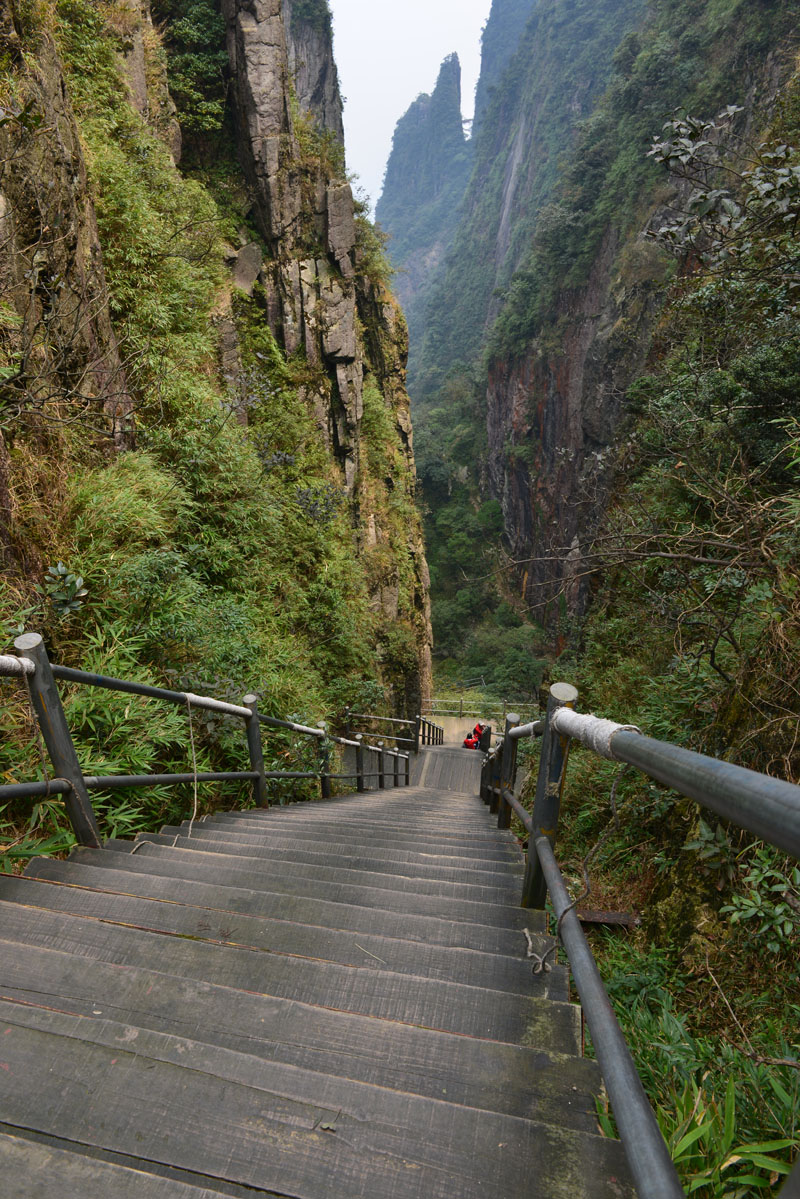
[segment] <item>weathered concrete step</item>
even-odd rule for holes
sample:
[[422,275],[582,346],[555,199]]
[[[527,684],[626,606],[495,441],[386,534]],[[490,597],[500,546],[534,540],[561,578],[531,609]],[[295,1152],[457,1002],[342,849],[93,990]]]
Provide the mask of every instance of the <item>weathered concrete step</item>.
[[24,876],[110,892],[190,904],[212,911],[259,916],[328,928],[400,938],[412,941],[514,956],[518,953],[526,927],[535,939],[540,939],[545,927],[544,913],[518,908],[508,927],[464,923],[425,915],[416,915],[331,901],[326,898],[307,898],[212,884],[202,880],[176,878],[169,875],[143,873],[104,868],[111,856],[107,851],[92,852],[80,861],[65,862],[41,858],[31,860]]
[[[485,888],[471,888],[450,884],[440,888],[446,894],[426,893],[387,886],[388,880],[378,877],[373,884],[369,876],[347,875],[347,871],[333,872],[333,878],[321,877],[321,871],[312,870],[309,877],[291,871],[265,870],[256,859],[238,860],[231,856],[144,843],[138,853],[121,854],[106,850],[77,850],[69,861],[99,864],[96,856],[102,853],[105,865],[133,872],[166,874],[177,878],[196,879],[222,885],[321,899],[419,915],[430,915],[466,923],[477,922],[508,927],[520,927],[518,911],[512,904],[501,904],[496,893]],[[478,899],[474,893],[487,893]],[[472,898],[459,897],[472,892]]]
[[[594,1131],[596,1127],[594,1096],[602,1089],[597,1064],[579,1056],[580,1012],[575,1006],[562,1004],[542,1029],[534,1022],[526,1032],[526,1046],[466,1037],[314,1006],[310,1003],[271,997],[128,965],[124,967],[33,946],[9,946],[0,966],[0,997],[192,1039],[327,1074],[517,1116]],[[551,1044],[536,1047],[544,1034]]]
[[346,837],[404,840],[407,844],[419,844],[434,847],[461,846],[478,850],[504,848],[519,852],[519,844],[510,832],[494,828],[491,824],[450,834],[445,827],[427,828],[422,822],[412,821],[408,823],[389,821],[364,822],[356,819],[333,821],[321,814],[319,819],[315,820],[307,815],[287,816],[271,808],[268,813],[255,822],[248,814],[227,813],[218,818],[226,824],[238,824],[250,828],[258,825],[270,831],[281,831],[288,836],[295,829],[300,836],[307,838],[311,836]]
[[447,795],[439,791],[414,788],[402,788],[389,792],[373,792],[324,801],[316,800],[274,805],[267,809],[272,813],[279,813],[290,817],[302,813],[314,812],[330,820],[345,819],[402,821],[413,817],[451,827],[456,832],[460,823],[486,828],[490,813],[476,791],[474,795]]
[[500,832],[499,836],[465,837],[461,838],[439,834],[433,839],[429,834],[418,832],[413,825],[406,828],[398,827],[383,830],[352,822],[338,824],[321,819],[305,829],[296,823],[289,827],[267,815],[251,819],[249,811],[240,815],[236,813],[217,813],[202,820],[194,826],[233,832],[240,830],[277,838],[315,844],[320,841],[372,846],[385,849],[417,849],[421,852],[428,850],[432,852],[453,853],[463,857],[505,860],[519,860],[521,852],[518,842],[507,839],[506,833]]
[[[418,833],[416,828],[384,830],[350,824],[339,826],[325,822],[272,820],[268,817],[259,822],[231,819],[209,819],[192,824],[192,833],[206,830],[217,835],[242,836],[290,842],[290,838],[313,844],[341,843],[373,849],[390,860],[394,853],[413,853],[492,861],[520,861],[520,844],[501,829],[491,838],[463,840],[448,839],[438,832],[432,836]],[[171,825],[163,828],[188,830],[191,822],[187,820],[179,826]]]
[[146,1034],[146,1046],[85,1044],[77,1020],[71,1032],[67,1017],[47,1013],[52,1031],[43,1031],[3,1018],[3,1054],[10,1076],[26,1083],[0,1096],[0,1118],[24,1128],[40,1130],[108,1150],[140,1155],[144,1145],[150,1160],[305,1199],[353,1199],[353,1195],[397,1199],[485,1199],[488,1185],[499,1194],[523,1194],[533,1172],[541,1192],[560,1196],[620,1199],[625,1169],[619,1144],[602,1138],[401,1093],[394,1093],[294,1069],[273,1089],[260,1060],[222,1050],[203,1051],[188,1042]]
[[402,788],[391,792],[375,792],[327,801],[317,800],[272,806],[269,810],[289,815],[304,812],[325,810],[329,819],[354,818],[369,820],[402,820],[413,816],[443,824],[450,823],[456,829],[461,821],[467,824],[478,825],[487,820],[487,808],[478,795],[456,795],[449,797],[438,791],[409,788]]
[[165,826],[159,834],[144,834],[137,837],[136,843],[145,842],[200,849],[211,852],[220,852],[267,861],[287,861],[308,866],[342,868],[380,875],[406,877],[502,888],[520,893],[524,868],[521,862],[484,863],[432,854],[425,856],[417,853],[396,851],[392,857],[374,856],[370,847],[341,846],[337,853],[324,842],[319,842],[316,849],[301,848],[297,845],[276,845],[270,840],[257,835],[221,833],[196,827],[190,831],[187,823],[186,830],[179,826]]
[[551,1013],[557,1018],[555,1001],[380,970],[370,967],[351,967],[173,936],[0,901],[0,931],[3,942],[53,947],[85,957],[112,963],[152,968],[161,972],[287,999],[311,1001],[320,1006],[476,1037],[522,1043],[532,1019],[545,1023]]
[[132,853],[151,852],[155,848],[167,852],[178,850],[202,855],[204,859],[223,857],[238,867],[261,872],[269,878],[290,874],[294,880],[311,879],[328,882],[356,883],[404,894],[465,899],[475,902],[509,905],[517,902],[521,892],[521,881],[505,874],[489,875],[487,881],[473,881],[459,871],[420,874],[414,865],[397,871],[380,862],[372,870],[363,859],[335,859],[332,865],[300,860],[289,855],[275,855],[270,850],[252,846],[211,841],[176,835],[142,834],[136,840]]
[[[212,1179],[205,1179],[209,1186],[198,1182],[190,1183],[173,1176],[152,1173],[140,1158],[129,1157],[127,1166],[87,1155],[77,1143],[72,1149],[0,1132],[0,1158],[3,1168],[3,1199],[50,1199],[57,1196],[61,1199],[217,1199],[242,1195],[240,1188],[230,1189]],[[248,1193],[263,1196],[276,1194],[262,1190]]]
[[229,914],[178,903],[86,890],[27,878],[0,875],[0,899],[28,906],[132,925],[137,928],[299,957],[357,967],[380,965],[390,972],[490,988],[524,995],[545,994],[564,1001],[569,1000],[567,974],[561,967],[546,976],[547,985],[543,988],[541,976],[532,976],[521,937],[514,957],[395,939],[380,935],[334,930],[243,914],[232,920]]

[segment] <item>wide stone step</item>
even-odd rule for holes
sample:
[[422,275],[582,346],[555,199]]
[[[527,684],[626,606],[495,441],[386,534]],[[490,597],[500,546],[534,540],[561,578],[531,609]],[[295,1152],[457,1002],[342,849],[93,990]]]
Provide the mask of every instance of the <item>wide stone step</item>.
[[30,861],[25,876],[81,887],[191,904],[211,911],[267,917],[322,927],[405,939],[411,941],[513,956],[518,954],[527,929],[536,941],[542,935],[545,926],[544,913],[513,908],[513,921],[508,926],[471,923],[425,915],[416,915],[389,909],[370,909],[361,905],[261,891],[229,885],[223,886],[196,879],[177,878],[167,874],[154,874],[109,868],[113,855],[104,851],[86,851],[86,856],[64,862],[41,858]]
[[144,843],[138,852],[125,854],[104,850],[77,850],[70,859],[82,863],[96,862],[100,854],[104,865],[134,873],[159,873],[178,878],[197,879],[217,884],[332,901],[419,915],[430,915],[467,923],[475,922],[503,927],[524,927],[525,916],[513,905],[514,896],[509,894],[504,903],[496,890],[457,884],[421,884],[423,891],[391,885],[388,879],[371,880],[370,876],[344,870],[330,872],[332,877],[322,877],[322,871],[312,869],[308,877],[301,869],[281,871],[274,866],[268,870],[256,859],[238,859],[229,855]]
[[96,1019],[120,1021],[135,1029],[150,1029],[254,1055],[262,1059],[525,1118],[596,1131],[594,1095],[601,1089],[597,1064],[577,1055],[580,1028],[579,1011],[572,1005],[560,1005],[544,1029],[532,1026],[526,1035],[532,1042],[545,1032],[552,1046],[523,1046],[441,1032],[392,1021],[326,1009],[309,1002],[282,999],[129,965],[124,967],[55,950],[7,943],[0,968],[0,997]]
[[188,835],[190,828],[192,837],[207,837],[214,840],[247,841],[254,844],[304,852],[336,854],[348,853],[365,854],[383,863],[400,862],[417,862],[422,865],[440,863],[466,869],[488,870],[494,872],[521,868],[524,862],[522,851],[516,846],[496,845],[482,850],[469,846],[399,836],[390,841],[369,834],[369,830],[357,836],[342,832],[337,835],[320,832],[315,835],[312,829],[304,830],[260,826],[207,821],[192,825],[187,821],[178,826],[164,826],[162,833]]
[[548,1046],[547,1020],[558,1015],[559,1003],[532,995],[508,994],[498,990],[395,973],[369,966],[352,967],[190,939],[41,909],[23,907],[17,903],[0,901],[0,932],[3,942],[54,948],[83,957],[118,964],[152,968],[162,972],[287,999],[310,1000],[320,1006],[466,1035],[522,1044],[535,1024],[541,1038],[536,1044]]
[[369,846],[359,850],[355,847],[342,846],[338,853],[330,851],[323,841],[316,850],[293,846],[276,846],[270,840],[244,834],[234,835],[218,834],[200,829],[187,830],[166,826],[160,834],[145,834],[136,838],[135,845],[144,842],[186,848],[275,862],[287,861],[311,867],[345,868],[386,878],[403,877],[497,888],[507,894],[521,890],[522,863],[504,863],[502,867],[487,868],[472,861],[431,855],[429,860],[414,852],[396,853],[390,858],[374,856]]
[[52,1195],[64,1199],[218,1199],[222,1196],[239,1196],[241,1191],[222,1187],[217,1180],[207,1179],[209,1186],[181,1181],[173,1172],[169,1175],[152,1173],[141,1158],[128,1157],[129,1164],[120,1164],[81,1152],[79,1146],[69,1149],[55,1144],[0,1132],[0,1158],[3,1170],[3,1199],[49,1199]]
[[313,845],[318,843],[367,845],[388,850],[398,849],[402,852],[415,849],[420,852],[453,853],[459,857],[519,861],[522,850],[515,841],[502,837],[461,838],[440,834],[434,838],[411,827],[395,826],[388,829],[366,827],[356,822],[335,823],[321,820],[303,828],[296,822],[291,827],[271,817],[270,813],[251,819],[246,812],[240,819],[237,814],[218,814],[196,823],[194,827],[228,832],[247,831],[279,840]]
[[620,1199],[624,1164],[619,1144],[597,1136],[361,1084],[285,1066],[266,1071],[260,1059],[153,1033],[139,1034],[135,1044],[109,1029],[110,1045],[86,1039],[86,1020],[39,1010],[36,1028],[31,1012],[12,1014],[3,1010],[3,1057],[8,1077],[25,1081],[25,1086],[5,1087],[0,1097],[0,1119],[22,1128],[41,1131],[103,1150],[129,1154],[242,1185],[310,1199],[353,1199],[354,1195],[396,1199],[485,1199],[487,1178],[497,1194],[523,1195],[534,1176],[540,1195]]
[[514,956],[426,944],[369,933],[349,932],[243,914],[232,920],[229,914],[187,904],[92,891],[74,886],[64,887],[28,878],[0,875],[0,900],[14,901],[24,906],[59,911],[148,930],[297,957],[304,957],[356,967],[380,965],[390,972],[490,988],[521,994],[546,994],[567,1001],[568,995],[567,978],[562,967],[547,975],[532,978],[521,937]]

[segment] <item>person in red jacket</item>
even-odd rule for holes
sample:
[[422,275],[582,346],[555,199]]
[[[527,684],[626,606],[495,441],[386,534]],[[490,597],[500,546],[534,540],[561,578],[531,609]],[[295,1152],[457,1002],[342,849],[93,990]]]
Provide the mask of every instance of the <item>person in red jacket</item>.
[[472,734],[468,734],[464,740],[462,745],[466,748],[471,749],[477,748],[479,742],[479,738],[476,738],[474,731]]

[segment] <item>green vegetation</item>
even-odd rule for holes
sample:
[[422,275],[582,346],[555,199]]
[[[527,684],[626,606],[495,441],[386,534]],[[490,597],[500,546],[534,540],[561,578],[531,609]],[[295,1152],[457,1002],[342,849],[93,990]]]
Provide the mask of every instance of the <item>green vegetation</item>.
[[[519,43],[506,46],[506,67],[499,77],[476,130],[473,171],[452,249],[431,284],[419,325],[421,334],[418,346],[412,343],[409,378],[413,401],[418,407],[430,402],[453,365],[478,362],[486,331],[506,298],[512,273],[524,264],[543,208],[557,192],[566,154],[609,80],[614,51],[625,34],[641,20],[642,0],[548,0],[535,6]],[[598,158],[603,154],[602,143],[594,147]]]
[[461,112],[461,68],[456,54],[443,61],[433,94],[421,94],[398,123],[395,130],[381,196],[376,207],[377,220],[390,233],[389,252],[399,276],[397,284],[404,303],[413,345],[423,332],[421,318],[425,303],[429,260],[439,261],[452,240],[457,224],[460,207],[472,167],[472,143],[465,138]]
[[[786,89],[762,144],[743,141],[730,128],[737,114],[726,109],[717,123],[682,116],[667,124],[652,156],[688,178],[684,205],[652,233],[683,257],[691,247],[697,269],[673,286],[649,368],[629,390],[632,414],[619,450],[626,462],[616,500],[585,562],[597,572],[596,594],[579,642],[552,666],[552,674],[578,682],[581,708],[637,725],[652,735],[794,780],[800,778],[797,732],[800,627],[797,514],[800,509],[797,231],[800,206],[800,109],[796,78]],[[628,941],[608,936],[599,945],[603,969],[642,1075],[687,1186],[709,1199],[775,1192],[800,1141],[796,974],[800,903],[800,876],[794,863],[735,828],[704,819],[696,807],[627,772],[619,784],[619,827],[611,827],[591,867],[596,906],[642,910],[643,928]],[[561,855],[573,871],[606,827],[614,766],[577,751],[570,766]]]
[[[126,451],[113,454],[98,408],[70,382],[80,354],[60,360],[58,386],[39,409],[3,408],[1,459],[10,490],[13,567],[0,582],[1,651],[23,627],[43,632],[54,660],[100,672],[239,701],[246,691],[258,692],[263,713],[311,720],[337,713],[348,703],[373,708],[401,702],[418,668],[417,628],[404,615],[413,610],[416,572],[409,529],[416,525],[409,465],[397,419],[398,398],[375,379],[366,388],[361,475],[349,497],[318,412],[330,397],[330,379],[300,353],[289,359],[269,331],[267,294],[257,283],[252,298],[232,291],[223,258],[247,221],[252,204],[230,151],[204,169],[202,137],[227,119],[221,64],[221,20],[214,6],[179,4],[164,10],[170,77],[176,86],[184,130],[194,131],[191,178],[177,172],[155,113],[152,125],[132,107],[122,69],[129,30],[117,28],[118,14],[90,0],[59,0],[54,21],[86,160],[113,325],[133,408],[123,433]],[[187,713],[128,696],[66,686],[65,706],[81,762],[90,774],[188,770],[192,740]],[[97,799],[103,834],[125,835],[185,816],[191,788],[157,788]],[[12,806],[0,814],[7,864],[64,848],[71,840],[60,804]],[[3,685],[1,774],[6,781],[36,777],[41,767],[22,691],[12,681]],[[240,724],[195,712],[191,718],[199,770],[246,768],[246,745]],[[342,154],[308,117],[296,121],[301,175],[342,178]],[[276,732],[267,740],[267,770],[315,763],[313,744]],[[360,242],[371,289],[381,295],[385,279],[377,236],[364,226]],[[47,124],[29,120],[15,153],[48,153]],[[152,96],[165,92],[163,52],[148,29]],[[223,376],[219,355],[222,332],[237,344],[238,369]],[[219,786],[203,792],[203,804],[242,803],[241,789]],[[375,547],[363,547],[358,509],[372,513],[380,533]],[[1,318],[0,343],[12,346],[19,325],[12,304]],[[376,602],[390,580],[397,598],[394,613]],[[329,13],[325,4],[295,7],[305,21]],[[303,217],[313,226],[313,203]]]
[[292,26],[301,25],[306,25],[320,35],[331,35],[332,25],[331,13],[327,0],[291,0]]
[[154,17],[165,25],[166,47],[168,55],[170,93],[176,105],[182,132],[193,140],[199,135],[206,136],[221,129],[226,115],[226,97],[228,82],[228,58],[225,46],[225,25],[218,5],[211,0],[161,0],[154,8]]

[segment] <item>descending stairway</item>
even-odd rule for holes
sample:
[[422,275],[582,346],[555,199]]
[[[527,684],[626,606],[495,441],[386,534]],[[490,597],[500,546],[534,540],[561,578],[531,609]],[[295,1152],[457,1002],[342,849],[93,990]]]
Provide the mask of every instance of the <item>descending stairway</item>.
[[420,775],[439,777],[439,790],[425,785],[279,809],[226,814],[136,840],[74,853],[68,862],[38,859],[22,877],[0,876],[0,1143],[4,1199],[162,1199],[266,1195],[326,1199],[629,1198],[633,1194],[620,1145],[598,1135],[594,1100],[600,1086],[596,1064],[580,1056],[580,1010],[570,1003],[563,967],[536,979],[526,958],[526,928],[539,949],[546,943],[541,916],[519,908],[522,858],[510,833],[498,831],[480,799],[447,786],[472,786],[462,752],[449,772],[429,750]]

